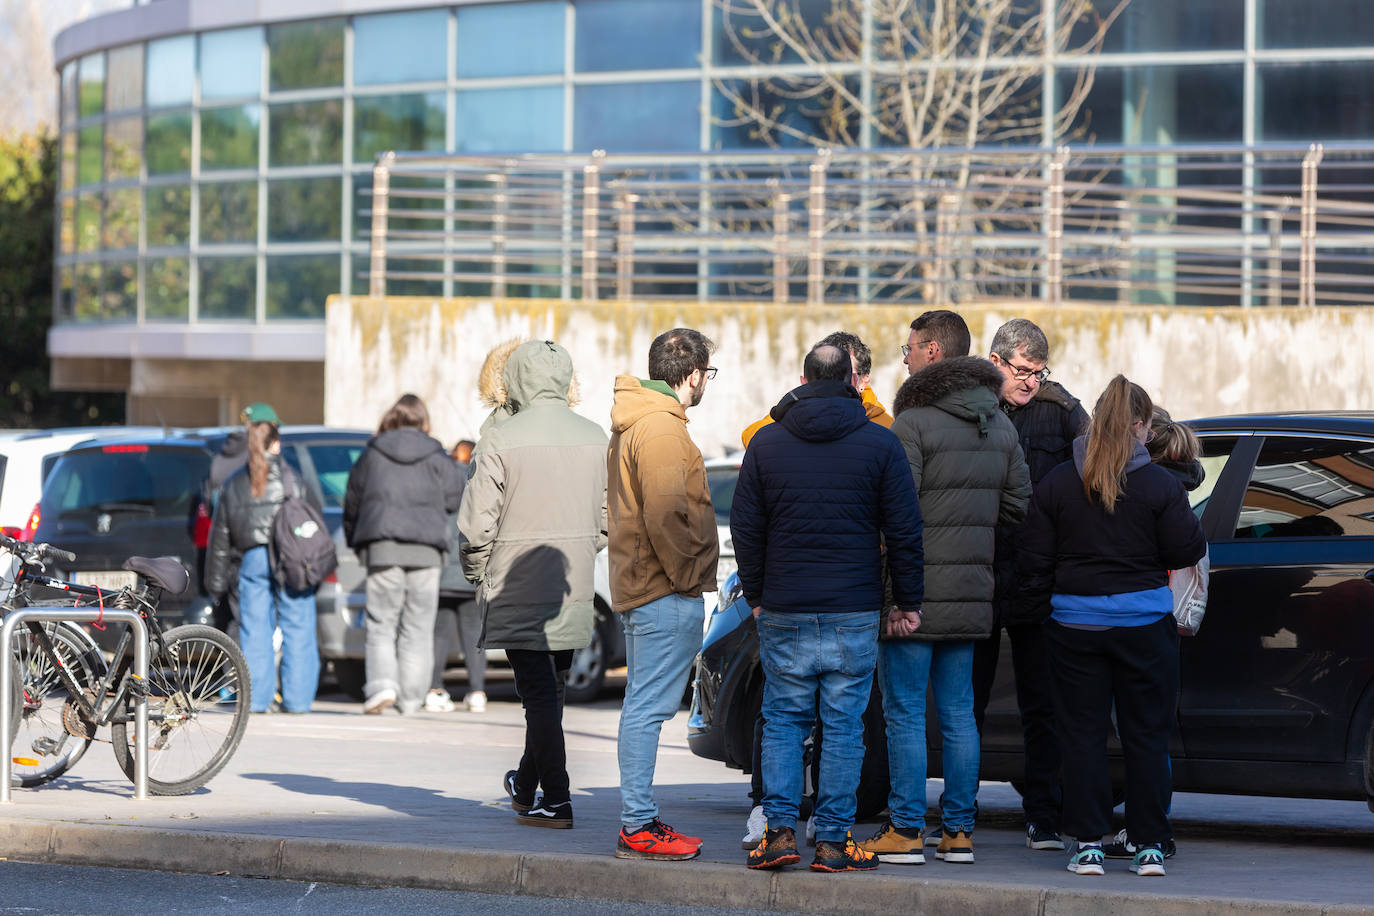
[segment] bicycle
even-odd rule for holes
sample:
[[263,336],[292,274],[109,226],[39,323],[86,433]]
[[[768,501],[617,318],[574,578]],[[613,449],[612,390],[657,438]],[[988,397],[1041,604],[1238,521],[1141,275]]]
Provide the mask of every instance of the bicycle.
[[[135,766],[134,705],[140,691],[148,697],[148,791],[157,795],[184,795],[201,787],[223,769],[241,742],[247,724],[251,686],[246,660],[237,646],[220,630],[199,624],[164,629],[156,614],[163,593],[179,596],[189,588],[190,576],[177,559],[132,557],[122,567],[137,574],[136,584],[113,591],[53,578],[46,573],[48,560],[75,561],[75,555],[46,544],[25,543],[0,534],[0,552],[10,553],[8,595],[0,592],[3,610],[48,606],[136,610],[148,628],[148,678],[142,685],[132,676],[133,634],[126,626],[109,661],[86,631],[74,623],[28,621],[15,631],[11,729],[14,785],[33,788],[62,776],[83,756],[101,727],[108,726],[116,762],[131,781]],[[42,599],[40,589],[55,589],[69,597]]]

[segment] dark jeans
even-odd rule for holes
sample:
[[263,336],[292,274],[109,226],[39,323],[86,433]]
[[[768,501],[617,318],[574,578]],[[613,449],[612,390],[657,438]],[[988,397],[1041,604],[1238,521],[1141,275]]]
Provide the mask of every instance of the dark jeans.
[[524,753],[518,767],[515,783],[523,793],[542,786],[546,803],[554,805],[569,801],[570,797],[562,719],[566,676],[573,656],[573,650],[549,651],[507,649],[506,653],[514,674],[516,687],[525,711],[526,729]]
[[[1044,624],[1007,626],[1011,643],[1013,668],[1018,705],[1022,721],[1024,749],[1023,808],[1025,820],[1058,831],[1063,798],[1060,783],[1061,760],[1058,739],[1054,730],[1055,714],[1053,683],[1049,654],[1044,639]],[[976,724],[981,734],[987,704],[999,661],[1001,638],[1000,630],[995,627],[990,638],[975,643],[973,665],[974,711]]]
[[1056,709],[1064,766],[1064,832],[1082,841],[1095,841],[1112,832],[1112,789],[1107,750],[1114,701],[1125,763],[1126,825],[1130,840],[1138,846],[1164,842],[1172,836],[1167,814],[1171,800],[1170,737],[1179,689],[1178,635],[1173,615],[1166,615],[1153,625],[1092,631],[1070,628],[1051,621],[1045,625],[1045,638],[1053,664]]
[[475,600],[462,600],[457,596],[446,596],[441,593],[435,627],[435,662],[430,689],[441,689],[445,686],[443,678],[447,665],[447,657],[454,642],[461,644],[468,678],[467,692],[485,692],[486,659],[484,650],[478,646],[483,626],[483,618]]

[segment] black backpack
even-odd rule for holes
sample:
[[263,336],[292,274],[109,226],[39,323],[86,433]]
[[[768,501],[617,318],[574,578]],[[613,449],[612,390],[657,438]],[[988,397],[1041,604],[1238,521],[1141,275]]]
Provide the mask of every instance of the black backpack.
[[293,591],[314,590],[337,568],[337,552],[332,536],[319,510],[304,498],[301,484],[294,472],[283,461],[282,468],[283,489],[289,494],[279,507],[273,522],[270,549],[271,568],[278,583]]

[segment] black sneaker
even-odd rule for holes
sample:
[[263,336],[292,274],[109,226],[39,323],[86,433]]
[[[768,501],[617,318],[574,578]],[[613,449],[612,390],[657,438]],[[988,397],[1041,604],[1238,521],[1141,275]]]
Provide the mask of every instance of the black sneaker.
[[522,815],[526,814],[534,807],[535,799],[533,793],[526,794],[518,792],[515,781],[517,770],[506,771],[503,781],[503,787],[509,796],[512,808],[517,814]]
[[565,829],[573,827],[573,814],[570,801],[554,805],[550,805],[541,800],[538,805],[530,808],[525,812],[516,814],[516,821],[524,825],[552,828]]
[[877,869],[879,864],[877,856],[865,851],[853,840],[851,835],[847,833],[844,842],[817,840],[814,860],[810,866],[811,870],[826,872],[866,871]]
[[775,829],[767,829],[762,840],[749,854],[746,863],[749,869],[772,869],[798,863],[802,860],[797,849],[795,833],[792,828],[783,827]]
[[[1127,831],[1123,829],[1117,833],[1111,842],[1103,844],[1103,851],[1106,858],[1119,859],[1133,859],[1140,850],[1137,845],[1129,841]],[[1169,858],[1176,854],[1176,841],[1171,837],[1159,845],[1164,857]]]
[[1030,821],[1026,829],[1026,844],[1028,848],[1039,850],[1065,850],[1065,845],[1061,837],[1055,830]]

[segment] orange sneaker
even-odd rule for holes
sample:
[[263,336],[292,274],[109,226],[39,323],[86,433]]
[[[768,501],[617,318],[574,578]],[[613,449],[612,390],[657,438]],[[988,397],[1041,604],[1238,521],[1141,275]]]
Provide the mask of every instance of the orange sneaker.
[[696,858],[700,853],[700,839],[684,837],[656,818],[632,833],[623,827],[619,834],[615,856],[624,859],[645,859],[671,861]]
[[866,871],[878,869],[879,861],[878,857],[864,850],[852,839],[852,835],[847,833],[844,842],[817,841],[814,859],[810,867],[812,870],[824,872]]

